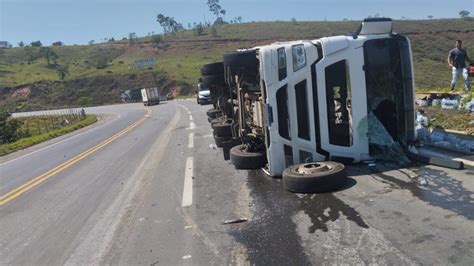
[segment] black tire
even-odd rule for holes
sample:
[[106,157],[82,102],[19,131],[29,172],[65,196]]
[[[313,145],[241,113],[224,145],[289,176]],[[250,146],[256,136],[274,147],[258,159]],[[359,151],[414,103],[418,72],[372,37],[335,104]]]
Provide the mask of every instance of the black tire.
[[223,72],[222,74],[212,75],[202,76],[202,81],[201,85],[208,88],[208,87],[215,86],[220,86],[225,85],[225,80]]
[[246,151],[246,146],[243,144],[233,147],[230,151],[230,160],[234,165],[236,169],[258,169],[264,166],[266,161],[265,154],[258,152],[250,152]]
[[214,123],[216,124],[211,124],[213,129],[214,135],[221,137],[233,136],[232,135],[232,125],[228,123]]
[[251,75],[255,75],[258,71],[258,61],[256,55],[256,50],[250,50],[248,51],[244,51],[226,54],[225,53],[223,62],[224,64],[224,68],[230,68],[231,72],[231,75],[236,75],[244,73],[247,73]]
[[201,67],[201,75],[204,76],[212,75],[221,74],[223,75],[224,71],[224,67],[223,62],[218,62],[216,63],[206,64]]
[[344,165],[337,162],[327,161],[325,162],[317,162],[293,165],[284,170],[282,176],[283,184],[286,190],[298,193],[318,193],[334,191],[343,186],[347,182],[347,177]]
[[211,109],[206,112],[206,113],[209,118],[213,119],[222,115],[222,112],[220,110],[216,109]]
[[214,135],[214,137],[215,143],[217,147],[221,148],[223,147],[223,143],[232,139],[232,136],[218,136]]

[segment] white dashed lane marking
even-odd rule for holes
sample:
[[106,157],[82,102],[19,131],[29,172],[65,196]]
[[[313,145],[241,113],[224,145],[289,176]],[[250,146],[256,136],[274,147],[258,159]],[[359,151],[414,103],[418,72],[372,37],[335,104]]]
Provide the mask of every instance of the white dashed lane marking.
[[192,157],[188,157],[186,161],[185,172],[185,176],[183,193],[182,200],[182,207],[188,207],[192,205],[193,201],[193,159]]
[[188,143],[188,148],[191,149],[194,147],[194,134],[192,133],[189,134]]

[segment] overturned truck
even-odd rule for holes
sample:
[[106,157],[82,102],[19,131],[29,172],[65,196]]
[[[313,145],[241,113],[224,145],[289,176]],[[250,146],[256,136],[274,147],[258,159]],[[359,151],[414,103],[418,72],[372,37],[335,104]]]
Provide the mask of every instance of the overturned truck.
[[344,164],[388,156],[403,157],[403,153],[415,140],[414,82],[411,46],[408,38],[392,32],[392,19],[365,19],[357,31],[346,36],[327,37],[309,41],[281,42],[225,54],[222,62],[205,65],[201,68],[202,79],[215,99],[215,108],[207,112],[214,131],[215,142],[226,150],[230,149],[230,159],[237,169],[250,169],[263,168],[271,176],[282,176],[285,189],[297,192],[320,192],[336,189],[345,183]]

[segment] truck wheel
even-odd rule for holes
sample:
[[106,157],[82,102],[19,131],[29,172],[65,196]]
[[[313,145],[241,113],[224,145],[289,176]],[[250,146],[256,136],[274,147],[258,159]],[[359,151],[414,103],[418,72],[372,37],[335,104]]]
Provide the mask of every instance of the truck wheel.
[[211,109],[206,112],[206,113],[208,117],[214,119],[214,118],[222,116],[222,112],[220,110],[216,109]]
[[205,87],[207,87],[225,85],[225,81],[224,74],[222,73],[220,74],[212,75],[202,76],[203,82],[202,80],[202,85]]
[[224,137],[225,136],[232,136],[231,124],[225,122],[223,123],[216,123],[212,125],[213,131],[216,136]]
[[214,137],[215,143],[217,147],[221,148],[223,147],[223,143],[228,141],[232,139],[232,136],[218,136],[214,134]]
[[245,51],[226,54],[224,56],[223,62],[224,64],[224,68],[230,67],[231,71],[231,75],[236,75],[244,73],[247,73],[255,75],[255,73],[258,73],[258,61],[256,55],[256,50],[248,50],[250,51]]
[[238,145],[234,147],[230,150],[230,160],[234,165],[236,169],[258,169],[264,166],[265,162],[265,155],[260,152],[250,152],[246,151],[246,145],[242,144],[243,145]]
[[316,162],[293,165],[284,170],[282,176],[283,184],[286,190],[298,193],[317,193],[334,191],[343,186],[347,180],[347,176],[345,172],[345,166],[337,162],[328,161],[324,162]]
[[217,117],[213,119],[211,119],[210,124],[211,124],[211,128],[214,129],[214,126],[218,124],[222,124],[227,123],[225,122],[229,120],[228,119],[222,116],[218,117]]
[[206,64],[201,67],[201,75],[204,76],[212,75],[221,74],[223,75],[224,71],[224,67],[223,62],[218,62],[216,63]]

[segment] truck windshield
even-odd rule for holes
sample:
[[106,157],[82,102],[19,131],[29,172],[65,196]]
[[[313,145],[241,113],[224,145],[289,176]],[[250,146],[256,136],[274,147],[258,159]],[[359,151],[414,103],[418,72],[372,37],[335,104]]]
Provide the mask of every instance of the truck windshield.
[[411,66],[408,43],[406,39],[396,38],[379,39],[367,41],[364,45],[365,69],[365,74],[367,93],[367,100],[368,114],[373,113],[382,124],[393,139],[404,144],[409,140],[409,131],[411,131],[411,116],[413,116],[413,100],[411,97],[412,93]]

